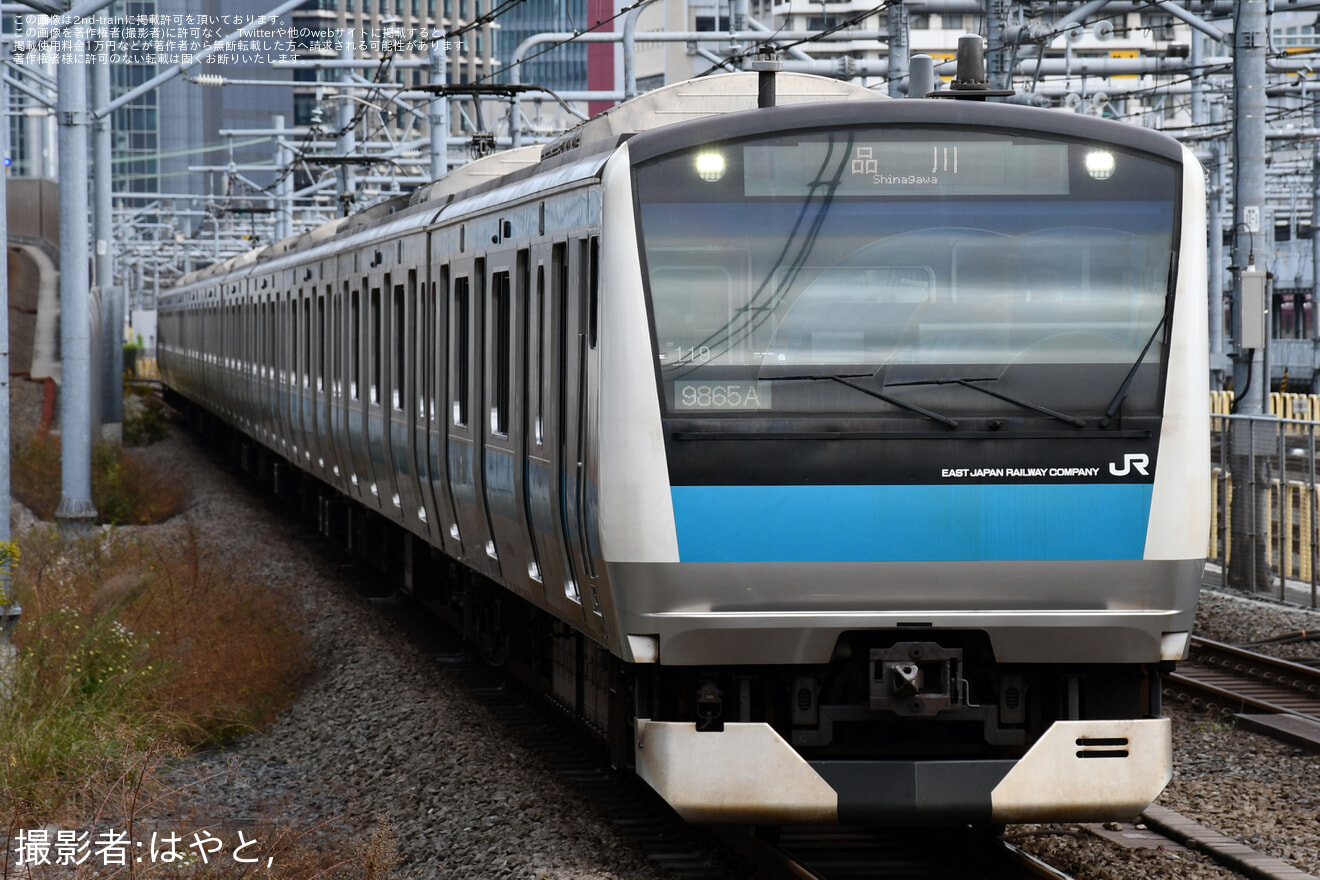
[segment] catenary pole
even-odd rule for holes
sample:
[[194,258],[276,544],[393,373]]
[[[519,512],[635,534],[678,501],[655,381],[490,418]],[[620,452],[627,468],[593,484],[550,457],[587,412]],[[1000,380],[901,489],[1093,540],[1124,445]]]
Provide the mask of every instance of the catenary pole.
[[[101,411],[104,431],[108,430],[116,442],[120,439],[123,419],[123,352],[122,348],[123,302],[122,288],[114,283],[111,116],[105,116],[93,121],[93,192],[94,280],[101,293],[102,351]],[[96,58],[92,68],[92,106],[103,106],[111,100],[109,39],[106,28],[99,29]]]
[[[428,46],[429,82],[435,89],[428,102],[430,176],[433,181],[447,174],[447,141],[449,130],[449,110],[448,97],[439,91],[447,84],[447,60],[439,35],[433,33]],[[512,120],[515,137],[520,130],[520,122],[516,114]]]
[[[11,538],[10,414],[10,383],[8,255],[7,188],[9,149],[9,126],[6,121],[0,127],[0,181],[0,243],[4,248],[6,266],[0,272],[0,347],[0,545],[8,546]],[[0,561],[0,611],[7,619],[10,611],[10,565],[6,555]],[[0,81],[0,108],[9,108],[9,88],[5,82]],[[8,43],[0,42],[0,67],[7,63],[10,50]]]
[[62,54],[57,72],[60,251],[61,377],[62,497],[55,515],[63,530],[78,532],[90,525],[97,513],[91,497],[90,352],[90,328],[87,213],[88,205],[86,27],[78,24],[71,28],[70,51]]
[[888,45],[888,76],[887,91],[890,97],[899,98],[910,95],[909,82],[909,23],[907,9],[902,1],[890,7],[887,13]]
[[[1235,340],[1234,383],[1236,413],[1262,416],[1270,384],[1264,347],[1244,334],[1244,306],[1257,310],[1244,295],[1243,273],[1259,258],[1262,266],[1272,247],[1272,223],[1265,215],[1266,94],[1267,0],[1242,0],[1235,7],[1233,86],[1233,241]],[[1256,419],[1237,423],[1231,443],[1232,469],[1237,476],[1231,512],[1235,536],[1234,546],[1246,551],[1233,553],[1228,573],[1230,586],[1251,590],[1270,581],[1264,530],[1269,521],[1266,507],[1269,485],[1268,458],[1255,442]]]

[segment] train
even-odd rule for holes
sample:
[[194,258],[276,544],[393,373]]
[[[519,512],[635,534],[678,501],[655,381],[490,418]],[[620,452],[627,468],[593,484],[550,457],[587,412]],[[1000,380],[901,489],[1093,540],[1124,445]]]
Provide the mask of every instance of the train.
[[184,277],[159,299],[159,367],[172,401],[226,439],[247,467],[315,509],[325,531],[400,575],[420,600],[453,612],[487,658],[533,670],[552,697],[602,734],[614,755],[691,822],[975,825],[1130,818],[1154,800],[1172,776],[1171,722],[1160,713],[1161,678],[1187,653],[1209,526],[1205,187],[1202,169],[1190,151],[1162,133],[1105,119],[1003,102],[889,98],[838,80],[779,73],[773,106],[757,106],[763,74],[737,73],[673,84],[616,106],[553,142],[492,154],[411,192]]

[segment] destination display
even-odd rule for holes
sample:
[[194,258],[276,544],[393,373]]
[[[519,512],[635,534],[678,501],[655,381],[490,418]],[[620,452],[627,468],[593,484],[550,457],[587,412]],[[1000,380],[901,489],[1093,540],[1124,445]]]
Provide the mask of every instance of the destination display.
[[812,140],[793,144],[767,144],[743,146],[744,194],[749,197],[856,196],[940,196],[944,195],[1031,196],[1069,194],[1069,146],[1061,143],[1020,143],[1008,139],[974,140],[868,141],[840,138],[833,141]]

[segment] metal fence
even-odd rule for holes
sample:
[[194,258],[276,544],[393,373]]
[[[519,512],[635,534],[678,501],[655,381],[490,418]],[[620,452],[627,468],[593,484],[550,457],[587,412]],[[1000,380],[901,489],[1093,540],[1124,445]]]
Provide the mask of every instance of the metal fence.
[[[1229,415],[1220,401],[1215,401],[1211,418],[1212,460],[1212,520],[1208,552],[1211,577],[1217,568],[1226,585],[1317,608],[1317,585],[1320,580],[1320,507],[1317,486],[1320,421],[1312,420],[1320,411],[1320,399],[1313,395],[1273,395],[1272,409],[1278,406],[1279,415]],[[1284,418],[1282,413],[1305,415],[1301,418]]]

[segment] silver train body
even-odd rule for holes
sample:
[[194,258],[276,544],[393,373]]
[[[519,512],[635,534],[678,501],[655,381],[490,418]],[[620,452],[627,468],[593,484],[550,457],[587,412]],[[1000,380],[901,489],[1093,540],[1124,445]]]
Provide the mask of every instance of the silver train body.
[[161,370],[167,386],[274,456],[528,604],[556,633],[593,647],[585,664],[549,647],[557,691],[568,700],[595,655],[622,699],[587,713],[626,745],[615,752],[693,821],[985,823],[1130,817],[1156,797],[1171,775],[1170,723],[1159,716],[1159,678],[1187,649],[1208,531],[1204,186],[1197,160],[1164,135],[1104,121],[1004,104],[887,99],[832,81],[781,75],[778,107],[755,110],[755,76],[733,75],[671,86],[596,118],[559,143],[488,157],[414,193],[189,276],[160,301]]

